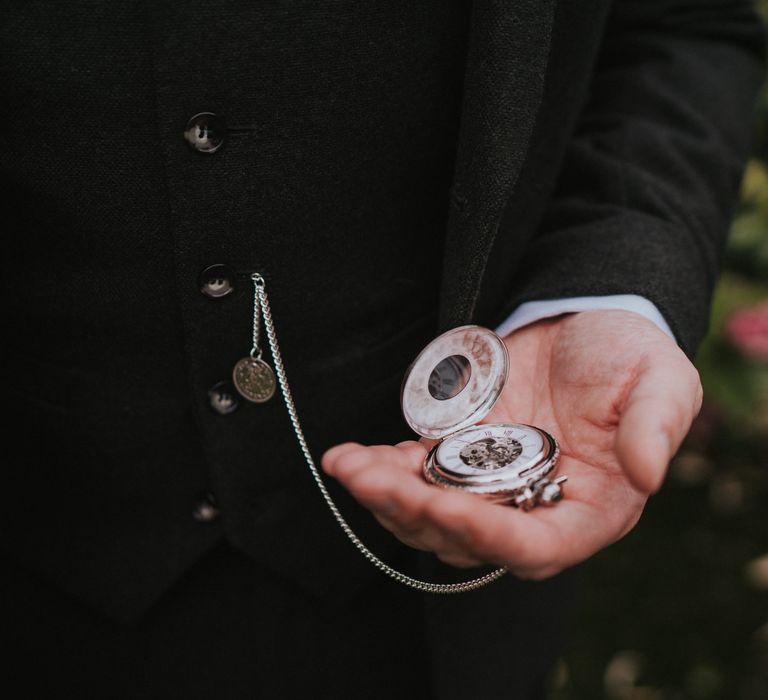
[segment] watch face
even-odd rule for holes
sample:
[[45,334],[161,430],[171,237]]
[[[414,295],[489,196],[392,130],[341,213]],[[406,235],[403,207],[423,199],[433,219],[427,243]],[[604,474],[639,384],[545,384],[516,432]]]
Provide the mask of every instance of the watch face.
[[490,424],[471,427],[445,439],[438,447],[435,456],[440,470],[462,477],[493,478],[500,475],[501,470],[508,473],[513,470],[517,476],[524,476],[528,466],[539,463],[544,455],[546,445],[542,433],[531,427],[523,425]]

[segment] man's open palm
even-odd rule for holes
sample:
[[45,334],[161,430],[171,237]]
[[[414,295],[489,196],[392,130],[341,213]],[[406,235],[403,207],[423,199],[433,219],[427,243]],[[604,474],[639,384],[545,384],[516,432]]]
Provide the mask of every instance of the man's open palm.
[[323,457],[323,468],[338,480],[406,545],[436,553],[442,560],[459,567],[489,563],[502,565],[523,578],[545,578],[581,561],[623,536],[636,524],[649,494],[660,486],[668,464],[700,408],[702,392],[697,372],[675,343],[642,315],[623,311],[590,311],[534,323],[505,338],[510,358],[509,378],[499,401],[484,422],[528,423],[550,432],[560,443],[561,453],[556,474],[568,476],[564,499],[552,508],[540,507],[526,513],[510,506],[492,504],[479,496],[429,484],[422,478],[422,465],[431,441],[408,441],[395,446],[364,446],[350,442],[330,449]]

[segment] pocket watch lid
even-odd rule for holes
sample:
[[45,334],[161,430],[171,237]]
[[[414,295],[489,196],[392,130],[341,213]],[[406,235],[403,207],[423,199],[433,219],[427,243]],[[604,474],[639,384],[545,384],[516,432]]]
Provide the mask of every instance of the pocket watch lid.
[[407,370],[401,389],[401,408],[406,421],[417,434],[432,439],[438,439],[480,422],[490,411],[500,395],[507,377],[509,360],[506,346],[494,332],[481,326],[469,325],[455,328],[439,336],[425,347]]

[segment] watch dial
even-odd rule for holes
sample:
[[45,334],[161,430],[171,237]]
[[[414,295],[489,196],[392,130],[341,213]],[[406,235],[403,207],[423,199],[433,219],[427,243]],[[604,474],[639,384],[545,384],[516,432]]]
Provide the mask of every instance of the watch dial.
[[502,469],[523,467],[540,456],[544,448],[544,440],[539,432],[527,426],[493,424],[476,426],[464,430],[444,440],[437,449],[436,457],[441,467],[454,473],[467,476],[485,474]]
[[517,440],[507,437],[485,437],[467,444],[459,451],[459,458],[466,466],[484,470],[492,470],[504,467],[512,463],[522,452],[522,446]]

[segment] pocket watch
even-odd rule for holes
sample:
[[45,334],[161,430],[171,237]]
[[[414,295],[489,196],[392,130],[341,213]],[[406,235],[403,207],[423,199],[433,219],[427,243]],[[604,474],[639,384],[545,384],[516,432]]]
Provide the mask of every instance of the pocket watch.
[[401,408],[406,421],[415,432],[423,437],[438,441],[425,458],[423,473],[427,481],[440,486],[457,488],[481,495],[496,502],[509,504],[528,510],[538,505],[552,505],[562,499],[565,476],[550,478],[558,460],[559,448],[555,438],[543,429],[526,424],[480,423],[489,413],[499,397],[507,379],[509,363],[508,352],[502,339],[491,330],[477,325],[466,325],[447,331],[426,346],[407,370],[401,389]]

